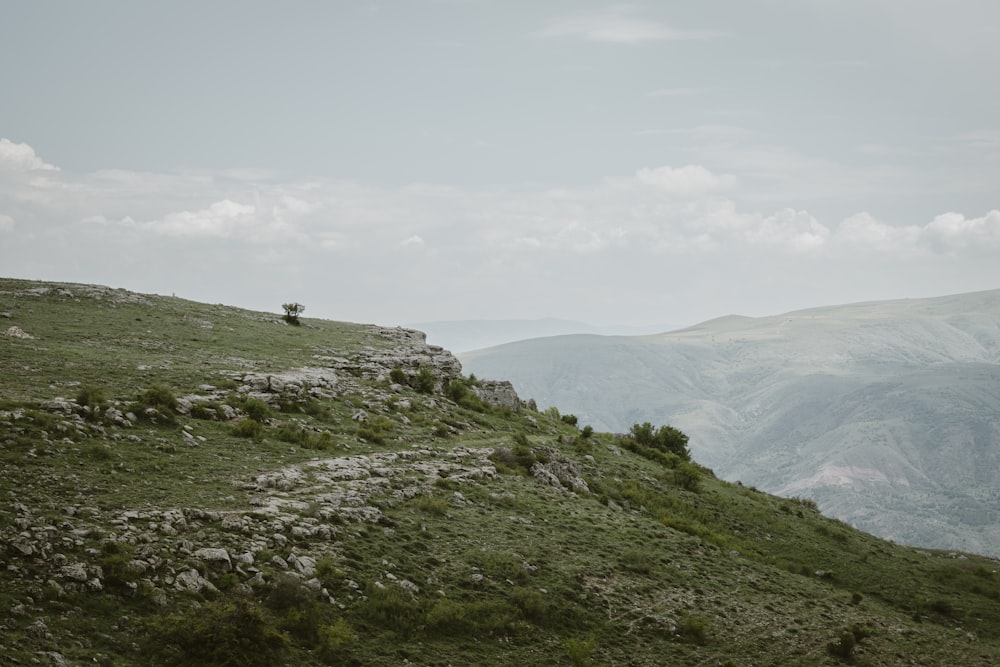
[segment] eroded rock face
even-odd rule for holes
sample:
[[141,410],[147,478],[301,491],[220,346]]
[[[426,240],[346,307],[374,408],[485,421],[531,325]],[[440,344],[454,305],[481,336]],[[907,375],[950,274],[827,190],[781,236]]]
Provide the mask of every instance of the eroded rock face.
[[510,381],[483,380],[478,387],[472,387],[473,391],[480,399],[489,404],[519,412],[523,409],[536,409],[534,401],[522,401]]
[[325,350],[315,357],[333,368],[345,371],[368,380],[381,380],[387,378],[392,370],[398,368],[410,374],[420,368],[428,368],[434,373],[440,388],[450,380],[460,378],[462,374],[462,365],[452,353],[436,345],[427,345],[425,333],[410,329],[373,326],[371,332],[389,343],[388,347],[365,347],[348,358],[336,356],[339,352],[335,350]]
[[304,367],[297,369],[293,369],[277,373],[248,373],[242,377],[243,384],[253,392],[286,395],[297,397],[312,396],[318,398],[335,398],[338,385],[338,377],[336,372],[329,368]]

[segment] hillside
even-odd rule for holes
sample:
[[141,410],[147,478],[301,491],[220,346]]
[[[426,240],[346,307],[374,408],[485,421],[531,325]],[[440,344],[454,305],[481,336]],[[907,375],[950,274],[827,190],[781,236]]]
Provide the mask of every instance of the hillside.
[[906,543],[1000,555],[1000,520],[996,495],[1000,471],[1000,290],[938,298],[868,303],[813,309],[764,318],[726,317],[680,331],[637,338],[568,337],[527,341],[461,356],[467,370],[486,376],[501,370],[519,390],[535,397],[541,405],[558,405],[600,429],[623,431],[633,422],[671,423],[689,433],[696,458],[725,479],[739,480],[782,495],[805,495],[818,501],[822,510],[875,534]]
[[413,331],[308,319],[293,327],[276,315],[100,287],[0,279],[0,454],[0,610],[0,665],[494,665],[839,665],[992,665],[1000,663],[1000,580],[995,559],[893,545],[821,515],[809,500],[781,498],[717,479],[705,468],[609,434],[581,430],[557,410],[535,411],[503,385],[466,378],[454,357]]

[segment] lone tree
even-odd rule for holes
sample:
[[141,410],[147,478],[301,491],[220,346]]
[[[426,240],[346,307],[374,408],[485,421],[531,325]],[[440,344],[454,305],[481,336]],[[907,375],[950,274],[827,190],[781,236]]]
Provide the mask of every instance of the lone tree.
[[304,310],[305,306],[296,302],[292,303],[287,303],[282,306],[285,312],[284,319],[287,323],[294,325],[300,325],[299,316]]

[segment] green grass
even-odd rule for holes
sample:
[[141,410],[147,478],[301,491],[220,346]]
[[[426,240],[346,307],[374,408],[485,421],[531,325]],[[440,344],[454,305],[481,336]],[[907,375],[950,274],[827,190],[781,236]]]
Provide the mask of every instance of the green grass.
[[[43,651],[60,651],[71,664],[280,664],[315,665],[478,664],[581,665],[740,664],[813,665],[860,664],[1000,664],[1000,577],[996,560],[916,549],[880,540],[822,516],[809,500],[779,498],[715,479],[710,471],[672,457],[625,451],[609,433],[586,437],[557,411],[512,414],[469,400],[468,380],[437,393],[391,380],[363,370],[372,351],[390,347],[375,327],[308,319],[291,328],[279,316],[158,296],[130,304],[107,292],[97,300],[75,286],[29,297],[35,282],[0,280],[0,311],[35,339],[0,338],[0,495],[0,602],[6,614],[0,639],[0,664],[32,664]],[[273,404],[238,394],[242,374],[338,364],[340,382],[332,397],[286,397]],[[592,493],[575,493],[539,482],[530,470],[561,456],[580,467]],[[109,407],[124,411],[147,405],[174,417],[122,426],[107,417]],[[103,591],[61,574],[60,567],[77,563],[103,569]],[[239,570],[217,571],[194,554],[203,547],[225,547]],[[220,590],[183,593],[171,582],[192,567]],[[78,401],[77,417],[41,408],[56,396]],[[193,395],[211,399],[188,415],[170,401]],[[324,461],[361,461],[369,466],[337,475]],[[294,469],[287,484],[262,487],[257,479]],[[24,554],[22,532],[49,545],[40,553]],[[296,558],[315,558],[316,573],[296,577]],[[224,404],[241,410],[231,423],[220,418]],[[256,641],[254,653],[242,654],[248,632]],[[361,408],[369,417],[361,424],[352,419]],[[253,568],[236,560],[253,553]]]

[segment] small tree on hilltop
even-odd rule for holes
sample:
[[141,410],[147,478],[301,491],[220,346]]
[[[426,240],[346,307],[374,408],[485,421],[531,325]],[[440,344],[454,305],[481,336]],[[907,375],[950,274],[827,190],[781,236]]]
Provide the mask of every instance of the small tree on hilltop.
[[304,311],[305,306],[296,302],[283,304],[283,308],[285,312],[284,319],[287,323],[294,325],[299,325],[299,315]]

